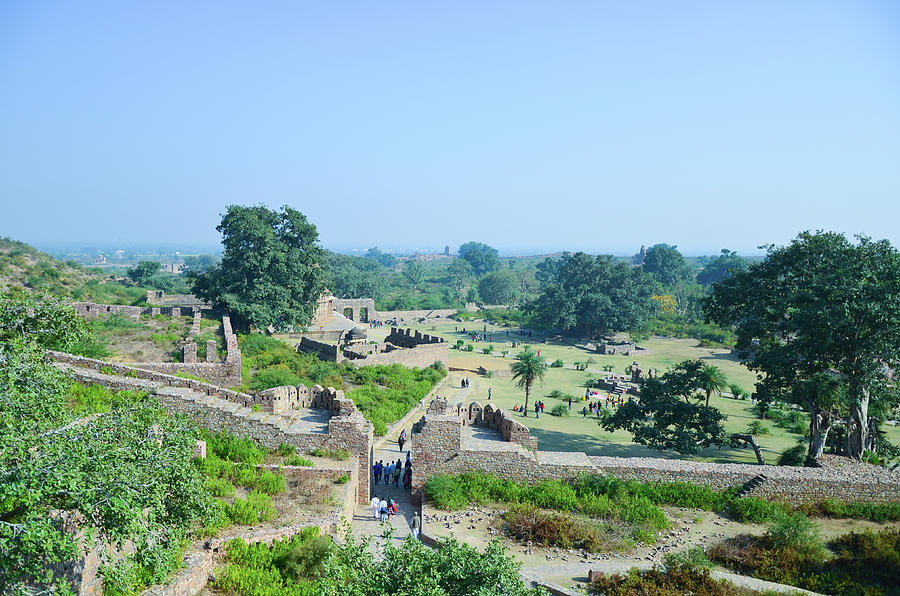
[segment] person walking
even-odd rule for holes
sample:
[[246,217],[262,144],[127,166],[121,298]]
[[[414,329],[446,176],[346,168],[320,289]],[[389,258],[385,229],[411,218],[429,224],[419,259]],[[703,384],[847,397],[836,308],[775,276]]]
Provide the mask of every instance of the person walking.
[[540,407],[539,403],[535,403],[534,407],[536,418],[539,418],[540,414]]
[[380,481],[383,468],[383,464],[380,459],[373,468],[374,478],[376,485]]
[[403,451],[403,447],[407,437],[405,428],[403,429],[400,434],[398,441],[399,449],[402,454]]
[[489,387],[488,392],[488,400],[490,400],[492,396],[492,388]]
[[587,408],[585,405],[582,410],[583,418],[586,418],[587,412]]
[[383,498],[379,501],[379,507],[380,521],[383,522],[387,520],[388,512],[388,508],[387,510],[388,505],[387,501]]
[[378,519],[380,511],[380,498],[374,495],[371,500],[370,504],[374,519]]
[[411,526],[411,533],[414,538],[418,540],[420,530],[421,526],[421,522],[418,511],[414,515]]
[[401,467],[398,461],[398,465],[395,468],[393,474],[394,486],[398,488],[399,488],[399,482],[402,474]]

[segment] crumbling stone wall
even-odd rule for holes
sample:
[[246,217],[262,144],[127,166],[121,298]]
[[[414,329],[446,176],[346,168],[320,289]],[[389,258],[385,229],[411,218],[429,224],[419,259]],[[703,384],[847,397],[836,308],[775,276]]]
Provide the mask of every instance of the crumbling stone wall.
[[[544,452],[536,450],[536,441],[512,424],[505,428],[503,411],[475,403],[460,408],[460,415],[447,414],[447,402],[435,400],[423,420],[415,426],[411,439],[412,458],[417,464],[413,470],[413,495],[420,499],[427,477],[439,473],[457,474],[476,470],[523,482],[535,483],[545,479],[574,477],[581,473],[604,474],[643,482],[662,481],[678,481],[709,486],[718,490],[743,485],[761,473],[766,479],[750,491],[749,495],[798,503],[833,498],[846,501],[889,502],[900,501],[900,473],[864,464],[843,467],[803,468],[741,464],[726,464],[654,458],[589,457],[580,452]],[[498,431],[497,441],[477,441],[474,448],[467,448],[462,440],[463,425],[485,426]]]
[[192,314],[201,310],[201,307],[196,306],[190,307],[173,306],[159,307],[148,307],[121,305],[115,305],[101,304],[90,302],[74,302],[70,304],[77,314],[84,317],[93,317],[101,315],[110,315],[114,314],[136,318],[142,315],[160,315],[178,317]]
[[408,367],[425,368],[438,361],[447,366],[449,359],[449,347],[444,339],[436,336],[424,335],[417,331],[414,333],[410,330],[392,329],[385,343],[352,345],[341,351],[337,345],[311,339],[304,336],[296,349],[301,352],[314,354],[321,359],[332,362],[349,362],[357,367],[398,363]]
[[326,343],[328,342],[314,340],[304,336],[297,348],[298,351],[315,355],[322,360],[332,362],[339,362],[341,358],[339,348],[336,344]]

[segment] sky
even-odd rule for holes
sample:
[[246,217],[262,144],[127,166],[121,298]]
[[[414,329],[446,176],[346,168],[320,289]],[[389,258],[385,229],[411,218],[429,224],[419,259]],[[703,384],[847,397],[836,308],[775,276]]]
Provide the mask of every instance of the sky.
[[55,243],[193,245],[219,243],[216,227],[227,204],[291,205],[317,225],[324,247],[438,250],[476,239],[511,253],[581,250],[594,253],[632,254],[643,244],[666,242],[689,254],[713,254],[724,248],[757,255],[760,244],[786,244],[801,230],[826,229],[900,242],[900,5],[893,1],[601,2],[278,2],[69,2],[0,1],[0,235],[40,245]]

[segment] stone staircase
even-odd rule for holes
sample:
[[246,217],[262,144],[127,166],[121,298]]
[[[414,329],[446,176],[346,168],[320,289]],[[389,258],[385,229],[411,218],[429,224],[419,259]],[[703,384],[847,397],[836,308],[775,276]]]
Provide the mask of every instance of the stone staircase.
[[748,495],[756,488],[768,480],[767,476],[763,474],[758,474],[745,483],[738,492],[734,498],[741,498]]

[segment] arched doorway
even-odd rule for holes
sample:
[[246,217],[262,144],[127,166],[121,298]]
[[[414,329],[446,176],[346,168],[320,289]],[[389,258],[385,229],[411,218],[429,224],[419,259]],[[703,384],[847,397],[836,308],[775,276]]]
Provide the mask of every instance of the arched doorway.
[[364,323],[368,323],[369,322],[368,311],[367,307],[361,307],[359,313],[359,321]]
[[355,320],[353,316],[353,311],[352,307],[347,307],[343,309],[343,316],[351,320]]

